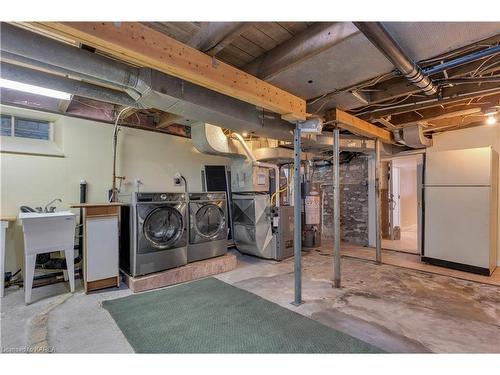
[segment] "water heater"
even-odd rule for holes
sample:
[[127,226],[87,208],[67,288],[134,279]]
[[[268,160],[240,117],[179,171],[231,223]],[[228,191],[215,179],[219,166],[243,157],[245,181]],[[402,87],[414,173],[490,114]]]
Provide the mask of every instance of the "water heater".
[[304,182],[301,189],[302,191],[302,246],[308,248],[315,248],[321,246],[322,211],[321,190],[320,183]]

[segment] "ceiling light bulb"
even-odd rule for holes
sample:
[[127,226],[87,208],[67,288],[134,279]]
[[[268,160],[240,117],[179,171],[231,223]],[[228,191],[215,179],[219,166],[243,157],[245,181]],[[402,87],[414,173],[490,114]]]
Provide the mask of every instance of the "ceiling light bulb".
[[248,135],[248,133],[246,132],[242,132],[242,136],[245,137],[249,136]]
[[496,119],[494,115],[488,115],[487,119],[486,120],[486,124],[490,125],[494,125],[496,123]]
[[67,100],[71,100],[71,94],[64,92],[32,85],[0,78],[0,87],[39,95],[46,96],[58,99]]

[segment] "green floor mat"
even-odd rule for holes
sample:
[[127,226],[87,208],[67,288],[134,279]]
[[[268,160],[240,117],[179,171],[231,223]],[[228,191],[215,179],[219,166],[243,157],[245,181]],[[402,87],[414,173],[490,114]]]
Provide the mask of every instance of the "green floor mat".
[[135,351],[141,353],[381,353],[378,348],[268,301],[256,295],[213,278],[209,278],[161,290],[128,296],[123,298],[103,302],[104,308],[108,310]]

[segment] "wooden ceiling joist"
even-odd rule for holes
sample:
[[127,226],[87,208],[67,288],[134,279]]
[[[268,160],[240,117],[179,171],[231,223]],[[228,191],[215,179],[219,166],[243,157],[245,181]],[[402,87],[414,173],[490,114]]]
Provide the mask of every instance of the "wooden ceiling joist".
[[379,127],[347,113],[339,109],[335,108],[326,112],[326,122],[335,121],[340,128],[347,130],[355,134],[378,139],[385,143],[393,143],[394,141],[392,133]]
[[119,23],[107,22],[44,22],[42,23],[33,23],[33,27],[40,27],[60,35],[68,37],[107,53],[118,59],[124,60],[140,66],[146,66],[238,99],[279,114],[287,121],[306,120],[306,104],[304,100],[223,62],[150,28],[140,23],[128,22]]
[[182,119],[184,117],[170,113],[163,113],[160,117],[159,123],[158,123],[156,127],[159,128],[166,128],[174,124],[178,121]]

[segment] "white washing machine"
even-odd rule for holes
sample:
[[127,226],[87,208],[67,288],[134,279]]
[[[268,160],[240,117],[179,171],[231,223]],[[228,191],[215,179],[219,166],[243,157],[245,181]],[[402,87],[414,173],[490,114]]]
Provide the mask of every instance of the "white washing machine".
[[188,205],[189,217],[189,240],[187,252],[188,262],[201,260],[223,255],[227,252],[227,244],[228,226],[227,215],[226,192],[207,192],[205,193],[189,193],[189,201]]

